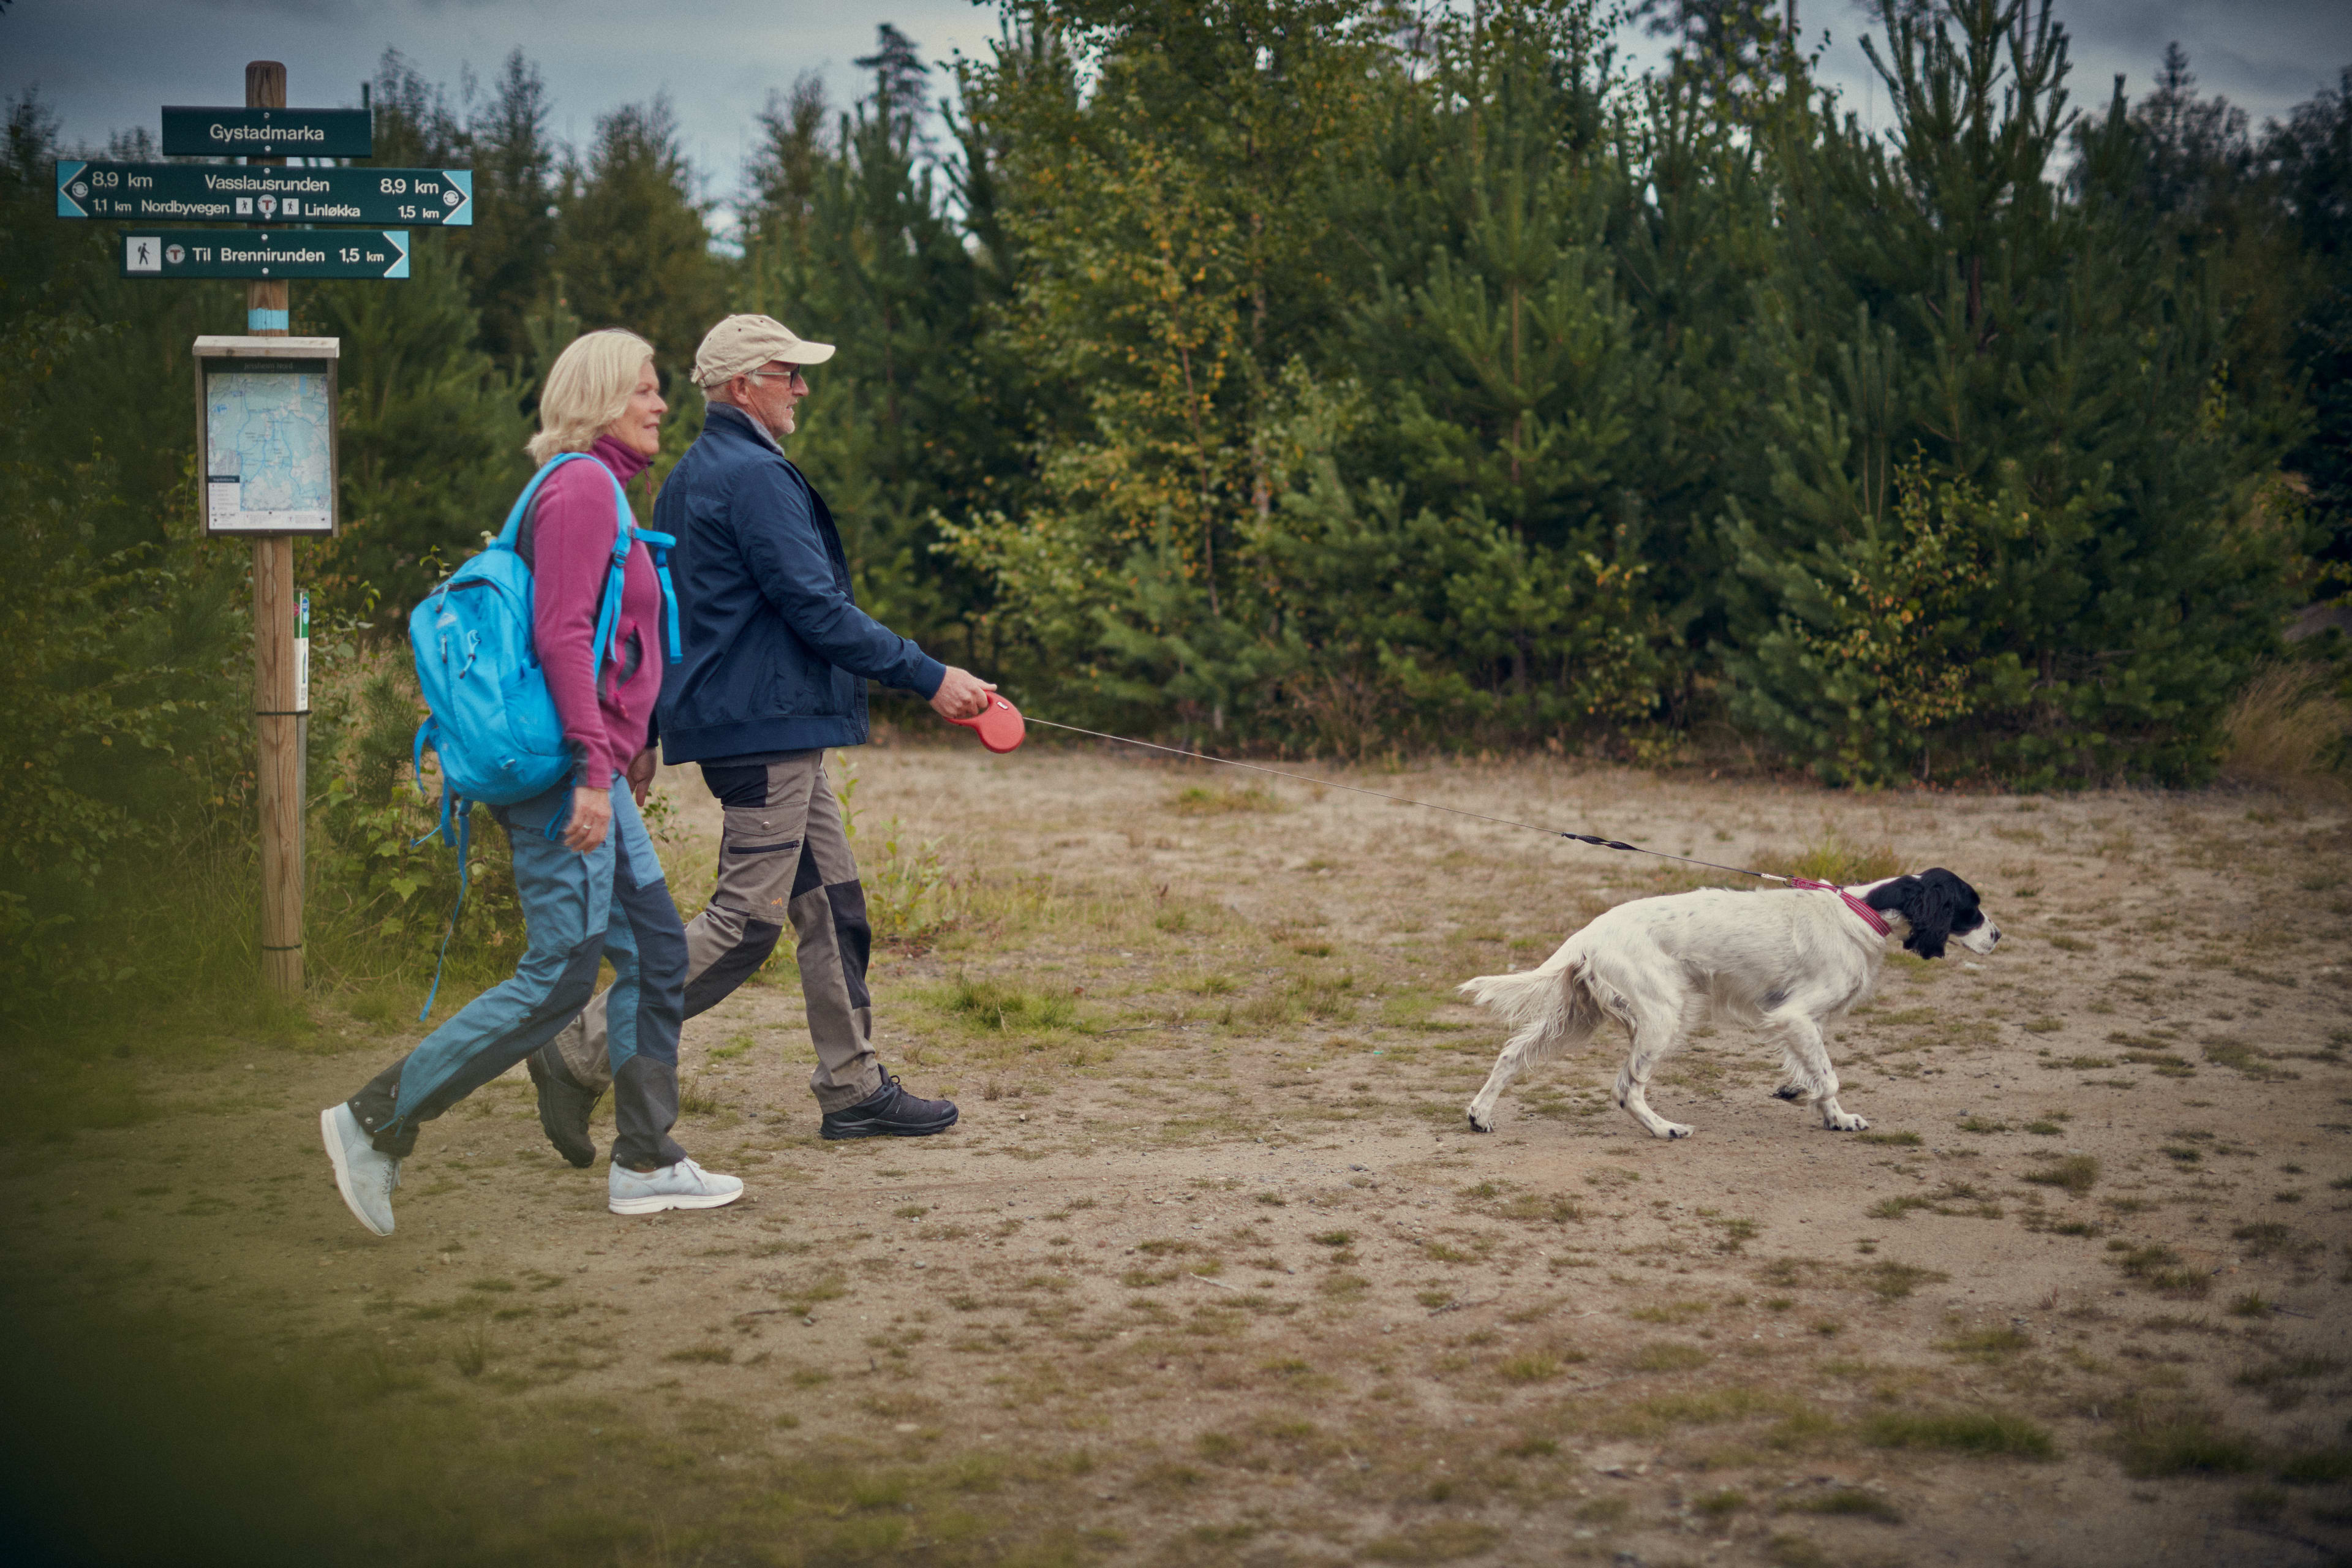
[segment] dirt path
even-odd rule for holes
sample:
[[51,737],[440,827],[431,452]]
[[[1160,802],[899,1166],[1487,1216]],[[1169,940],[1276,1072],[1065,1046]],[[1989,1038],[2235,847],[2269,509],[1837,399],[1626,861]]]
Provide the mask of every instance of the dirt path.
[[[325,1050],[253,1047],[208,1068],[144,1075],[163,1121],[0,1155],[17,1266],[204,1331],[223,1354],[337,1359],[383,1426],[457,1422],[569,1447],[426,1555],[551,1561],[542,1513],[570,1510],[566,1562],[931,1561],[2178,1563],[2328,1562],[2352,1547],[2347,1362],[2352,1362],[2352,1075],[2345,1065],[2352,837],[2343,817],[2240,796],[1853,797],[1531,763],[1332,776],[1738,864],[1835,840],[1967,876],[2009,936],[1993,957],[1891,963],[1874,1006],[1835,1030],[1832,1052],[1867,1135],[1832,1135],[1771,1098],[1771,1055],[1727,1025],[1669,1062],[1652,1103],[1697,1136],[1658,1143],[1608,1103],[1609,1050],[1534,1071],[1506,1097],[1496,1134],[1472,1135],[1461,1115],[1502,1037],[1450,996],[1461,978],[1533,963],[1610,902],[1691,884],[1651,863],[1347,795],[1083,754],[896,747],[859,754],[860,848],[879,901],[923,887],[929,838],[954,922],[920,952],[886,951],[874,980],[885,1059],[916,1089],[962,1102],[955,1133],[886,1146],[819,1142],[789,961],[686,1030],[687,1147],[751,1185],[735,1209],[627,1223],[541,1142],[519,1074],[428,1128],[382,1243],[347,1219],[315,1145],[314,1113],[416,1036],[333,1014]],[[677,774],[682,889],[707,860],[716,808]]]

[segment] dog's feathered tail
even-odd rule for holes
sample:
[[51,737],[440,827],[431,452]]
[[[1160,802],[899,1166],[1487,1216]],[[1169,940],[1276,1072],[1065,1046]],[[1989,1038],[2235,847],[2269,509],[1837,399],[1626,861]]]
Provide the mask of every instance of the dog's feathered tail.
[[1580,1042],[1595,1032],[1604,1021],[1604,1013],[1586,983],[1582,955],[1563,952],[1532,971],[1474,977],[1456,987],[1474,1004],[1497,1015],[1521,1031],[1537,1025],[1533,1039],[1552,1047]]

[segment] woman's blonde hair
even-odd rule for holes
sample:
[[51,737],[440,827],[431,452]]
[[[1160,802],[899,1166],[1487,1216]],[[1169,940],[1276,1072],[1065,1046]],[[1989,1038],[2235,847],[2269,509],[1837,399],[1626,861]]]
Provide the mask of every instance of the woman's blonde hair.
[[599,435],[625,413],[644,366],[655,357],[652,344],[626,329],[611,328],[582,335],[565,348],[550,369],[541,391],[539,410],[540,430],[525,447],[533,463],[542,465],[558,453],[589,451]]

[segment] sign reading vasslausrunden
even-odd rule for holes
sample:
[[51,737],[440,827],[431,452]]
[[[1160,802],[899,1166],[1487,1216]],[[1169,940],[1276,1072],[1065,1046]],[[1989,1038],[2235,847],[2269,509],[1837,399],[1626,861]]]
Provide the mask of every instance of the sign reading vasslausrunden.
[[373,155],[372,115],[369,110],[171,106],[162,107],[162,151],[164,156],[257,157],[365,157]]
[[241,231],[234,229],[163,230],[133,229],[123,235],[120,275],[126,278],[187,279],[404,279],[409,278],[409,233],[404,230],[294,230]]
[[332,167],[294,168],[268,165],[203,165],[59,160],[56,167],[58,217],[158,222],[204,222],[464,226],[472,225],[471,171]]
[[199,337],[194,345],[204,481],[200,491],[206,534],[332,534],[336,520],[337,339],[244,337]]

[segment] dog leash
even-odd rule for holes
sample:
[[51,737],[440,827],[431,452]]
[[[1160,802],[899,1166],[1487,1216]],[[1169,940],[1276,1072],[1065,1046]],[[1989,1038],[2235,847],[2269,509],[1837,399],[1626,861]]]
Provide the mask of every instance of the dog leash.
[[984,712],[971,720],[951,721],[975,731],[991,752],[1009,752],[1019,745],[1025,724],[1035,724],[1129,746],[1265,774],[1318,788],[1335,788],[1411,806],[1439,811],[1480,821],[1532,831],[1593,847],[1668,859],[1678,863],[1785,884],[1794,889],[1831,891],[1881,937],[1892,931],[1878,911],[1833,883],[1723,865],[1638,846],[1605,837],[1557,829],[1306,775],[1024,715],[1000,695],[991,694]]

